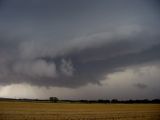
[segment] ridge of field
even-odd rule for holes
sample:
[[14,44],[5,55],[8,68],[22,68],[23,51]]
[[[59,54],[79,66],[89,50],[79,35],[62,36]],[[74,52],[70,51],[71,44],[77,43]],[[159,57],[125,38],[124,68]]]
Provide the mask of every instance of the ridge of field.
[[160,120],[160,104],[92,104],[72,103],[50,103],[30,102],[7,102],[1,101],[0,104],[0,120]]

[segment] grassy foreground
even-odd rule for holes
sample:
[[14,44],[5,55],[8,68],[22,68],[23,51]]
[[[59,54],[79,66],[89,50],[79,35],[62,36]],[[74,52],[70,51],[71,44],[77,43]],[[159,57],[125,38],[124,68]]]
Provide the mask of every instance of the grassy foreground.
[[160,104],[79,104],[59,103],[44,103],[24,102],[0,102],[0,120],[160,120]]

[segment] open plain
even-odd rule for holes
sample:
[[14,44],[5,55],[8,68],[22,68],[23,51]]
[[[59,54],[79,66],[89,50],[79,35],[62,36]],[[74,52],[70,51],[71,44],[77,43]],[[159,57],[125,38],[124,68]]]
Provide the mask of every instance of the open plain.
[[92,104],[72,103],[55,103],[25,102],[0,102],[0,120],[160,120],[160,104]]

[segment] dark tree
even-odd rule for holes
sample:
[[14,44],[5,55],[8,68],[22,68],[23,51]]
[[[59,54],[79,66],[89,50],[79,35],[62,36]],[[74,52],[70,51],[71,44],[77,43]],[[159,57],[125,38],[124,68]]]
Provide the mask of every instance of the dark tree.
[[111,103],[118,103],[119,102],[118,99],[113,99],[112,98]]
[[49,98],[51,102],[57,103],[59,99],[56,97],[51,97]]

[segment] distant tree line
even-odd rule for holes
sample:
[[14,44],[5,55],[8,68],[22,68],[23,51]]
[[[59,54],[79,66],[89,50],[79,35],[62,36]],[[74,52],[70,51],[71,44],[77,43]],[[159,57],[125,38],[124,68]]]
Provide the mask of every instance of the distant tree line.
[[116,99],[108,100],[98,99],[100,100],[63,100],[63,102],[68,102],[75,103],[73,102],[84,103],[107,103],[105,104],[110,103],[127,103],[125,104],[129,103],[127,104],[136,103],[160,103],[160,99],[156,99],[150,100],[146,99],[140,100],[136,99],[138,100],[131,100],[133,99],[127,100],[120,100]]
[[0,101],[14,101],[29,102],[44,102],[57,103],[61,103],[65,102],[70,103],[89,103],[87,104],[96,103],[105,103],[103,104],[116,103],[114,104],[119,103],[127,103],[125,104],[129,103],[127,104],[138,103],[156,103],[160,104],[160,99],[154,99],[150,100],[148,99],[144,99],[138,100],[140,99],[134,100],[133,99],[127,100],[123,100],[113,99],[109,100],[107,99],[91,100],[60,100],[56,97],[51,97],[47,100],[48,99],[41,100],[43,99],[28,99],[24,98],[22,99],[6,98],[0,98]]

